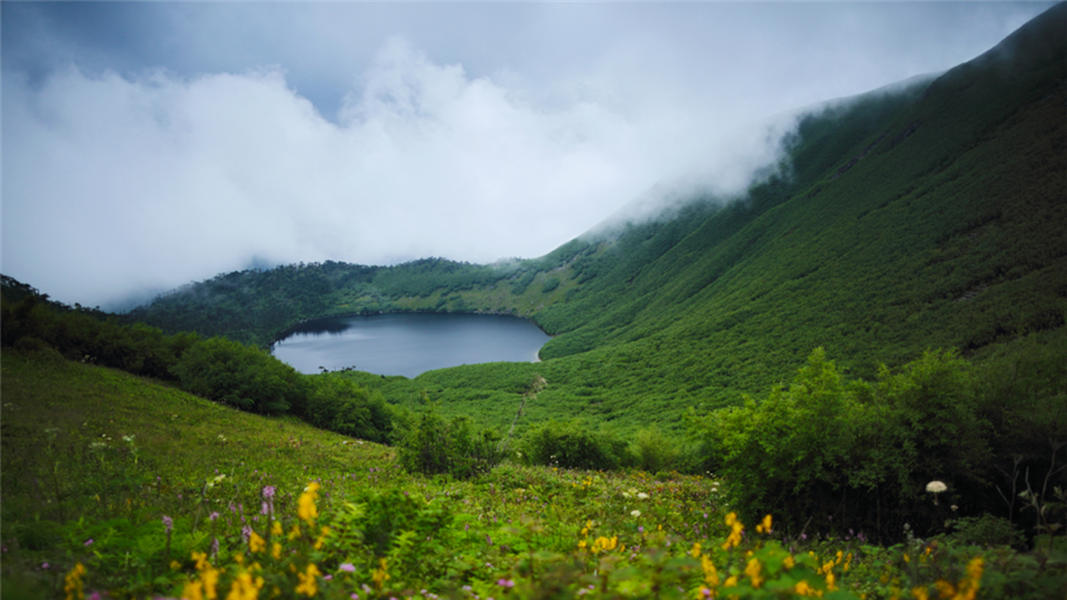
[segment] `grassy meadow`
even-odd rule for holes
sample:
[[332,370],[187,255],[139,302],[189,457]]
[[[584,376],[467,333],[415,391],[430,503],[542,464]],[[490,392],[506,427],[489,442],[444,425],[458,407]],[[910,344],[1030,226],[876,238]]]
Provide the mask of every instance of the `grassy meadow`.
[[936,536],[909,530],[902,544],[875,546],[861,531],[779,531],[773,515],[743,524],[726,500],[728,483],[708,476],[629,470],[610,472],[571,470],[506,461],[488,473],[466,480],[410,474],[400,467],[392,448],[319,430],[292,419],[247,414],[123,372],[66,360],[48,350],[3,352],[3,598],[636,598],[777,597],[888,598],[1063,597],[1067,590],[1067,555],[1061,537],[1038,540],[1031,550],[1012,548],[1010,538],[998,544],[976,543],[981,523]]
[[[672,598],[1067,599],[1067,124],[1067,2],[1019,29],[992,51],[930,80],[849,99],[802,118],[784,163],[738,198],[696,198],[676,215],[574,240],[541,258],[475,265],[431,258],[385,268],[326,261],[228,273],[178,289],[124,316],[56,304],[27,284],[3,276],[0,432],[0,590],[4,599],[397,599]],[[407,310],[507,313],[531,319],[553,336],[536,363],[497,363],[436,370],[411,379],[351,371],[303,375],[271,356],[266,347],[302,319]]]

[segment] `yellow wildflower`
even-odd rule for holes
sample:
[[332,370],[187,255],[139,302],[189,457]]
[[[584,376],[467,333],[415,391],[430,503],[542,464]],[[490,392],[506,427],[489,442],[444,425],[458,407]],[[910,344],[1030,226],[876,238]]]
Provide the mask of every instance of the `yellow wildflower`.
[[317,498],[317,493],[321,486],[316,482],[311,482],[307,487],[299,499],[298,504],[298,517],[310,526],[314,526],[314,522],[318,515],[315,502]]
[[183,600],[204,600],[204,597],[202,593],[202,582],[198,581],[195,582],[191,581],[186,581],[183,588],[181,596]]
[[758,533],[770,533],[772,525],[772,516],[768,513],[763,519],[761,523],[756,528]]
[[251,531],[249,539],[249,548],[252,553],[256,553],[260,552],[264,550],[266,545],[264,539],[258,535],[255,531]]
[[731,576],[727,578],[723,584],[723,587],[736,587],[738,579],[737,576]]
[[720,581],[714,564],[708,556],[701,556],[702,567],[704,574],[706,583],[713,589],[719,585]]
[[257,600],[259,591],[263,585],[263,578],[259,577],[253,578],[252,574],[247,571],[242,570],[232,583],[231,588],[226,600]]
[[379,591],[382,589],[385,581],[391,578],[387,571],[387,561],[383,557],[380,561],[380,569],[375,569],[372,573],[372,580],[374,581],[375,585]]
[[795,593],[800,596],[811,597],[822,597],[822,592],[810,586],[806,580],[802,580],[795,585],[794,588]]
[[725,517],[725,524],[731,528],[731,532],[728,536],[726,541],[722,545],[722,550],[728,550],[729,548],[738,546],[741,541],[741,536],[744,528],[742,524],[737,518],[736,513],[732,512]]
[[753,588],[758,589],[763,581],[764,580],[760,577],[761,565],[757,558],[752,558],[746,566],[745,573],[751,580]]
[[324,544],[325,540],[331,532],[330,528],[323,526],[320,531],[321,531],[321,535],[316,541],[314,545],[314,549],[321,549]]
[[783,560],[783,564],[786,569],[790,569],[794,568],[795,564],[795,560],[792,556],[788,556]]
[[292,541],[301,537],[301,533],[298,525],[294,524],[288,535],[288,540]]
[[64,588],[67,600],[81,599],[84,597],[83,588],[83,578],[86,572],[85,568],[80,561],[75,566],[65,577],[65,584]]
[[927,589],[923,586],[918,586],[911,589],[911,593],[913,597],[917,600],[929,600],[928,593]]
[[295,589],[296,594],[303,594],[309,597],[315,596],[318,590],[316,577],[321,574],[316,565],[312,563],[307,566],[305,573],[298,573],[298,577],[300,582]]
[[699,542],[695,542],[692,548],[689,553],[693,559],[700,558],[701,554],[701,546]]
[[271,532],[273,536],[281,536],[284,531],[282,525],[279,521],[274,521],[272,527]]
[[282,547],[280,543],[274,542],[272,548],[272,555],[275,560],[280,560]]
[[834,591],[838,588],[835,584],[835,577],[832,571],[826,574],[826,582],[828,591]]

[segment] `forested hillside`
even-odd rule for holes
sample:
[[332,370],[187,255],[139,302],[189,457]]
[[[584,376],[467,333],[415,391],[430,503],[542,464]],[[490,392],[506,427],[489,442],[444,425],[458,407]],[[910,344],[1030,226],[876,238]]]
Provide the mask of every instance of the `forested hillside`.
[[426,390],[451,410],[505,420],[514,407],[515,391],[540,372],[550,385],[540,397],[545,414],[584,416],[631,425],[651,419],[674,424],[687,406],[722,407],[789,377],[817,345],[858,376],[873,377],[878,363],[902,365],[928,348],[952,347],[979,358],[994,346],[1032,332],[1063,331],[1067,300],[1067,163],[1065,9],[1061,4],[979,57],[932,80],[836,102],[802,118],[783,169],[754,185],[744,197],[723,204],[721,199],[697,198],[674,219],[631,225],[608,234],[577,239],[541,259],[478,266],[431,259],[387,268],[328,263],[232,273],[176,291],[129,315],[171,331],[192,330],[264,344],[301,319],[330,314],[406,310],[493,311],[529,316],[555,338],[542,350],[543,364],[472,366],[425,374],[414,380],[372,380],[392,402],[410,402]]

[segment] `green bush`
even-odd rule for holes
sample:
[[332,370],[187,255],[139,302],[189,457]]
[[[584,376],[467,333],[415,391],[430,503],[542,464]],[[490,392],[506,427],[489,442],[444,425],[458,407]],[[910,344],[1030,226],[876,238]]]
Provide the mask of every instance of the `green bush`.
[[650,473],[654,473],[679,469],[680,465],[681,453],[674,441],[665,436],[655,424],[638,431],[630,447],[630,454],[633,459],[633,466]]
[[[815,350],[788,389],[777,385],[763,401],[747,398],[743,407],[719,411],[694,421],[693,433],[703,440],[718,474],[730,482],[731,499],[745,519],[752,521],[772,512],[784,530],[798,533],[810,525],[813,530],[854,530],[889,540],[899,537],[905,523],[925,535],[942,530],[946,504],[958,504],[971,514],[986,510],[971,492],[986,486],[991,456],[988,447],[988,424],[978,416],[975,390],[969,364],[951,352],[928,352],[896,373],[883,367],[876,383],[846,380],[820,348]],[[943,481],[949,488],[940,500],[926,491],[928,481]]]
[[289,366],[263,351],[221,338],[212,338],[195,344],[186,351],[173,369],[184,390],[208,399],[224,403],[243,410],[265,414],[283,413],[290,410],[299,415],[305,414],[306,387],[301,375]]
[[627,443],[609,432],[593,430],[587,423],[580,421],[561,422],[549,421],[537,427],[525,435],[521,443],[523,456],[532,464],[557,466],[565,468],[603,470],[612,470],[629,463],[630,459],[627,453]]
[[314,426],[346,435],[380,443],[387,443],[391,441],[392,427],[391,413],[380,392],[371,392],[346,379],[329,374],[308,377],[309,381],[305,420]]
[[413,418],[398,448],[398,456],[402,466],[410,473],[420,473],[429,475],[448,474],[458,479],[465,479],[491,471],[502,459],[498,447],[500,437],[494,430],[484,428],[476,430],[471,420],[466,417],[456,417],[448,422],[438,414],[432,405]]

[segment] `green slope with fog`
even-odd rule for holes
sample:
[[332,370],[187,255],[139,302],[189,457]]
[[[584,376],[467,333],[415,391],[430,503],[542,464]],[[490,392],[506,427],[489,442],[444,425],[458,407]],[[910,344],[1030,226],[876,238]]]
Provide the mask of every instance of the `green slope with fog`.
[[264,345],[302,319],[332,314],[414,310],[510,313],[531,318],[555,338],[542,350],[543,363],[478,365],[431,372],[412,380],[348,374],[363,385],[376,387],[393,403],[415,403],[423,392],[443,402],[445,412],[475,414],[495,423],[511,422],[520,395],[536,373],[545,376],[549,386],[525,412],[530,421],[579,415],[629,428],[652,421],[673,426],[688,406],[723,407],[789,378],[817,345],[858,377],[872,377],[879,363],[902,365],[928,348],[953,347],[979,359],[1003,343],[1036,331],[1063,336],[1067,297],[1067,8],[1061,3],[983,55],[932,80],[845,100],[802,118],[783,168],[759,181],[742,199],[696,198],[674,218],[626,226],[611,233],[574,240],[540,259],[477,266],[434,258],[392,267],[370,267],[331,262],[226,274],[180,289],[132,312],[128,317],[171,331],[196,331]]

